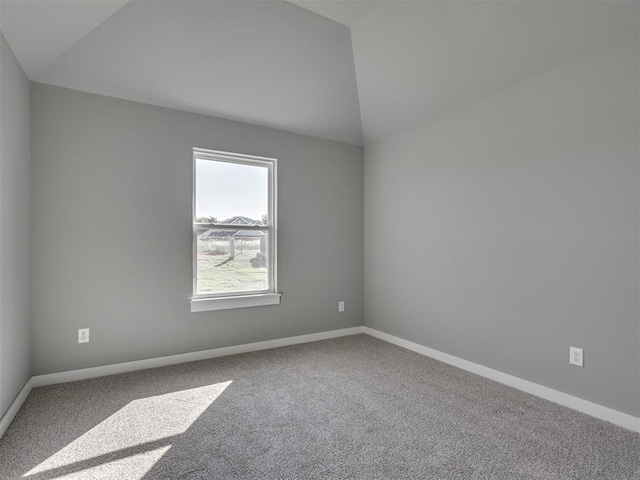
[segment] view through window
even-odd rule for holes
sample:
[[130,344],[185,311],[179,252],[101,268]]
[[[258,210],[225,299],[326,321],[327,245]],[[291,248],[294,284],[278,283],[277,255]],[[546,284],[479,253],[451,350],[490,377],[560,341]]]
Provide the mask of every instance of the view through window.
[[204,150],[194,148],[194,297],[214,297],[275,292],[275,159]]

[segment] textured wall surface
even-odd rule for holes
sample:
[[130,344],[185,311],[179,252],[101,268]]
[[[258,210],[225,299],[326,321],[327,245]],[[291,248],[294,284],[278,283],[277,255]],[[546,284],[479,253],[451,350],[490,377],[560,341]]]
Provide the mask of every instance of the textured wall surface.
[[30,166],[29,82],[4,38],[0,33],[0,418],[31,375],[30,361],[29,314],[29,286],[30,240],[29,233],[31,217]]
[[[358,147],[210,117],[39,84],[32,84],[33,179],[34,257],[33,328],[34,374],[41,374],[266,340],[362,325],[363,151]],[[192,278],[192,147],[274,157],[278,159],[279,226],[278,287],[283,293],[281,305],[199,313],[189,313]],[[91,343],[77,345],[77,331],[81,327],[91,328]],[[346,312],[338,313],[338,301],[346,301]]]
[[[365,148],[365,325],[394,335],[637,416],[640,412],[638,277],[639,156],[638,37],[633,38],[574,60],[441,119]],[[568,364],[569,345],[585,348],[585,367],[581,369]]]

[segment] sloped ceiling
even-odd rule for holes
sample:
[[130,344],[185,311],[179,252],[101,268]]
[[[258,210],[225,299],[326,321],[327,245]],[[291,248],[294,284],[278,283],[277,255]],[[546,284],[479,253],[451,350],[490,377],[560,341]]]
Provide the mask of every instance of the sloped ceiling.
[[207,0],[1,0],[1,29],[31,79],[44,83],[237,120],[354,144],[375,142],[458,109],[466,104],[496,93],[596,49],[638,34],[639,2],[606,1],[452,1],[294,0],[287,1]]
[[437,118],[478,99],[492,95],[594,50],[632,35],[638,36],[639,4],[635,2],[584,1],[429,1],[425,2],[381,2],[352,24],[351,29],[365,143],[376,141]]
[[[283,1],[211,1],[171,0],[155,1],[133,0],[124,5],[44,67],[29,68],[31,80],[74,89],[246,122],[358,145],[363,143],[349,28]],[[19,45],[36,42],[44,45],[48,40],[46,35],[4,26],[23,24],[35,15],[36,4],[45,11],[59,0],[3,1],[2,26],[6,37],[21,62]]]

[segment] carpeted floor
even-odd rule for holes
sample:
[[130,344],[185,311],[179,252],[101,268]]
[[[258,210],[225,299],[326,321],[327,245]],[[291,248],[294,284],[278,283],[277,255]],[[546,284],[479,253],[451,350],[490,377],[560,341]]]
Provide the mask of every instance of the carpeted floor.
[[519,479],[640,479],[640,436],[620,428],[364,335],[358,335],[313,343],[34,389],[0,443],[0,478],[41,480],[57,478],[126,480],[141,479]]

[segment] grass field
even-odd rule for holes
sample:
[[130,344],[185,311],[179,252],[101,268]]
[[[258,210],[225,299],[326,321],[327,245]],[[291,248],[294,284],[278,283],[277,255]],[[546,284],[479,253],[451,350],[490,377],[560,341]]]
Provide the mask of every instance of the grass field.
[[235,259],[230,260],[228,253],[198,253],[197,265],[198,273],[197,277],[198,281],[197,290],[199,294],[263,290],[268,289],[268,276],[266,267],[254,268],[250,260],[257,256],[259,249],[250,249],[244,248],[241,253],[237,248]]

